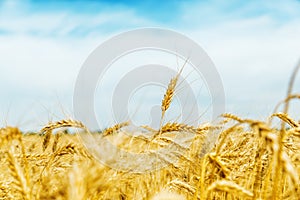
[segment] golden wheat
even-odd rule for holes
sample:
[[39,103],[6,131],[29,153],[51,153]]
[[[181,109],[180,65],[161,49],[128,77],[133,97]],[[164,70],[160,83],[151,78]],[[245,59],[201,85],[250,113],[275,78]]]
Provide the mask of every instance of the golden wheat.
[[127,122],[122,122],[124,123],[120,123],[108,128],[104,130],[102,134],[103,134],[103,136],[111,135],[112,134],[118,131],[122,128],[129,125],[131,123]]
[[161,109],[162,113],[161,116],[160,129],[162,126],[163,122],[166,111],[168,110],[173,99],[173,98],[177,84],[179,78],[184,68],[186,63],[187,63],[187,59],[184,64],[175,77],[171,78],[170,82],[169,83],[166,91],[163,98],[161,105]]
[[51,138],[52,132],[55,129],[66,127],[79,128],[81,128],[85,130],[85,131],[89,131],[88,130],[82,122],[70,119],[65,119],[67,120],[63,120],[55,122],[50,123],[41,129],[41,133],[45,134],[45,136],[43,142],[43,150],[45,151],[49,144]]
[[[162,115],[159,131],[147,126],[142,126],[147,132],[137,136],[130,136],[123,127],[128,126],[129,122],[120,123],[108,128],[101,133],[90,133],[86,126],[79,121],[68,119],[50,123],[41,130],[42,135],[36,134],[23,134],[18,128],[6,127],[0,129],[0,199],[9,199],[117,199],[121,200],[128,199],[181,199],[193,200],[202,199],[246,199],[299,199],[300,193],[300,124],[288,114],[289,101],[300,96],[296,94],[291,95],[295,72],[291,79],[286,99],[281,103],[285,103],[283,112],[275,112],[265,121],[249,119],[226,113],[222,115],[224,120],[216,125],[204,125],[197,127],[182,123],[172,122],[163,123],[164,113],[169,109],[181,70],[170,82],[162,103]],[[89,152],[80,138],[76,134],[58,133],[52,139],[52,131],[63,127],[71,127],[84,129],[80,134],[90,134],[101,141],[107,139],[117,143],[119,148],[135,154],[137,160],[148,152],[167,166],[158,169],[159,163],[144,173],[135,173],[112,168],[94,157],[93,152]],[[128,165],[135,163],[137,167],[153,164],[151,159],[137,163],[125,156],[115,159],[112,151],[102,152],[112,158],[109,162]],[[217,139],[212,149],[206,149],[204,138],[209,136],[210,131],[218,132]],[[191,140],[189,146],[174,138],[183,138],[186,134],[195,133]],[[280,129],[269,122],[275,117],[279,118],[282,122]],[[173,147],[173,152],[162,151],[167,147]],[[154,139],[148,135],[149,132],[155,135]],[[51,151],[46,151],[51,144]],[[287,123],[290,127],[286,128]]]

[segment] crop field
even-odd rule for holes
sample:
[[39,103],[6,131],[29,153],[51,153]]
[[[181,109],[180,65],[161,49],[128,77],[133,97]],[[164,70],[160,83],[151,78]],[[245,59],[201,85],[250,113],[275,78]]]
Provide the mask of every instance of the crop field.
[[[150,126],[139,127],[141,133],[137,135],[128,135],[126,127],[131,125],[126,122],[118,124],[99,133],[91,133],[85,125],[75,119],[67,119],[55,122],[50,122],[38,133],[23,133],[16,127],[4,127],[0,129],[0,199],[68,199],[72,200],[93,199],[175,199],[189,199],[193,200],[202,199],[299,199],[300,193],[299,177],[300,171],[300,122],[288,116],[289,101],[300,98],[300,95],[291,93],[293,82],[292,78],[286,99],[281,104],[284,108],[282,112],[276,111],[266,120],[245,119],[235,115],[226,113],[221,116],[221,120],[216,124],[204,124],[196,127],[186,124],[173,122],[161,123],[160,130],[153,130]],[[119,148],[140,155],[152,152],[152,156],[160,156],[161,163],[166,165],[161,168],[140,172],[119,170],[101,162],[87,148],[79,135],[90,134],[99,141],[106,139]],[[162,102],[162,122],[174,95],[179,73],[171,80]],[[176,137],[183,139],[186,133],[193,135],[188,146],[177,143]],[[161,154],[153,153],[168,146],[173,145],[172,151]],[[111,162],[120,162],[116,158],[113,151],[106,153]],[[76,128],[77,134],[69,133],[63,128]],[[129,165],[133,161],[124,157],[122,162]],[[209,140],[216,136],[216,143]],[[140,163],[141,167],[149,163]]]

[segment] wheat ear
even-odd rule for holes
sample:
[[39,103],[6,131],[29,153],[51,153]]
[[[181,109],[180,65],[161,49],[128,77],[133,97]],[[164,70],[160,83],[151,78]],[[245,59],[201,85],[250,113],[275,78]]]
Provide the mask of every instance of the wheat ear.
[[9,164],[9,168],[11,175],[14,179],[14,183],[17,188],[18,191],[20,192],[22,196],[25,200],[29,200],[30,199],[29,194],[29,189],[27,184],[26,179],[23,175],[22,171],[20,170],[18,165],[17,164],[13,155],[9,150],[7,153],[7,159]]
[[124,127],[129,125],[131,123],[129,122],[122,122],[124,123],[120,123],[108,128],[103,131],[103,136],[107,136],[110,135]]
[[182,131],[193,132],[198,134],[202,134],[205,132],[203,131],[209,130],[210,127],[208,126],[201,127],[195,128],[197,127],[186,125],[188,124],[175,123],[177,122],[173,123],[168,122],[163,126],[161,128],[161,133],[177,131]]
[[288,114],[284,113],[275,113],[270,116],[272,117],[277,117],[281,119],[283,121],[287,123],[292,127],[294,128],[299,127],[299,123],[292,119]]
[[84,124],[82,122],[70,119],[65,119],[67,120],[63,120],[55,122],[50,123],[44,127],[39,131],[45,135],[43,142],[43,150],[45,151],[48,146],[51,139],[52,133],[53,130],[58,128],[67,127],[81,128],[87,131],[89,131],[88,130]]
[[[176,76],[171,79],[169,83],[166,91],[164,95],[164,97],[162,101],[161,108],[162,114],[161,116],[160,127],[161,129],[162,125],[166,111],[168,110],[172,101],[175,91],[175,90],[179,77],[181,74],[186,63],[187,63],[187,59],[186,61],[180,70],[176,75]],[[160,130],[159,132],[161,132]]]

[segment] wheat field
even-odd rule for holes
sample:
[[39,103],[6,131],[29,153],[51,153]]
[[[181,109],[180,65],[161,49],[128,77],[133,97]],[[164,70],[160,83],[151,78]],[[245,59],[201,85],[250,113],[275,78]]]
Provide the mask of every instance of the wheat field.
[[[198,127],[194,127],[187,124],[172,122],[163,123],[164,113],[169,111],[168,109],[174,95],[179,74],[171,80],[162,102],[162,110],[161,125],[158,131],[145,126],[139,128],[150,133],[151,137],[135,136],[126,133],[129,122],[123,122],[107,129],[100,133],[90,133],[89,129],[83,123],[73,119],[67,119],[47,124],[39,133],[23,133],[16,127],[4,127],[0,129],[0,163],[0,199],[67,199],[72,200],[95,199],[151,199],[155,200],[172,199],[189,199],[193,200],[202,199],[299,199],[300,195],[299,175],[300,171],[300,122],[288,116],[289,101],[300,98],[300,94],[292,94],[292,87],[299,65],[293,74],[289,86],[287,97],[281,104],[285,106],[282,112],[275,111],[269,118],[264,121],[242,118],[233,114],[226,113],[221,116],[221,121],[217,124],[204,124]],[[85,146],[80,135],[89,133],[100,140],[107,139],[121,149],[139,154],[155,151],[171,144],[175,147],[170,153],[177,158],[176,163],[167,156],[162,156],[160,161],[167,163],[165,167],[140,173],[128,172],[111,168],[107,165],[101,163]],[[183,137],[187,133],[192,133],[194,137],[188,147],[176,143],[175,137]],[[64,130],[67,127],[76,128],[78,134],[71,134]],[[217,137],[216,143],[210,143],[209,139],[213,136]],[[107,152],[108,157],[114,158],[113,153]],[[281,123],[274,123],[274,118]],[[130,159],[122,162],[131,163]]]

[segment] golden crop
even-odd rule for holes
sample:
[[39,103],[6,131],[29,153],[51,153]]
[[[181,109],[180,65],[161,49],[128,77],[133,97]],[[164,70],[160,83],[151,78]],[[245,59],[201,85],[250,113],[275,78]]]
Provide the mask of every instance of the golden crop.
[[[283,101],[285,108],[283,112],[276,112],[265,121],[261,121],[241,118],[232,114],[223,114],[223,121],[216,125],[206,125],[195,127],[175,122],[161,123],[160,130],[154,130],[150,127],[142,127],[153,135],[152,137],[134,136],[129,136],[123,128],[130,124],[127,122],[121,123],[107,129],[102,133],[94,133],[95,137],[108,139],[119,147],[127,151],[138,153],[152,152],[173,143],[176,147],[174,154],[179,158],[177,162],[172,162],[166,157],[161,157],[162,161],[168,163],[167,167],[158,170],[141,173],[124,172],[112,169],[98,161],[85,147],[77,134],[70,134],[55,130],[64,127],[73,127],[81,129],[82,134],[89,132],[88,128],[81,122],[74,120],[63,120],[46,125],[39,134],[23,134],[18,128],[6,127],[0,129],[0,163],[0,199],[68,199],[72,200],[93,199],[188,199],[196,200],[201,199],[298,199],[300,195],[299,175],[300,171],[300,123],[287,115],[288,103],[291,99],[300,97],[289,90],[287,98]],[[162,102],[162,114],[167,111],[171,102],[177,82],[177,77],[172,79]],[[174,137],[187,132],[194,133],[191,145],[186,147],[176,143]],[[214,135],[218,137],[212,149],[208,151],[204,151],[209,143],[209,137]],[[282,126],[278,127],[271,123],[273,118],[277,118],[282,121]]]

